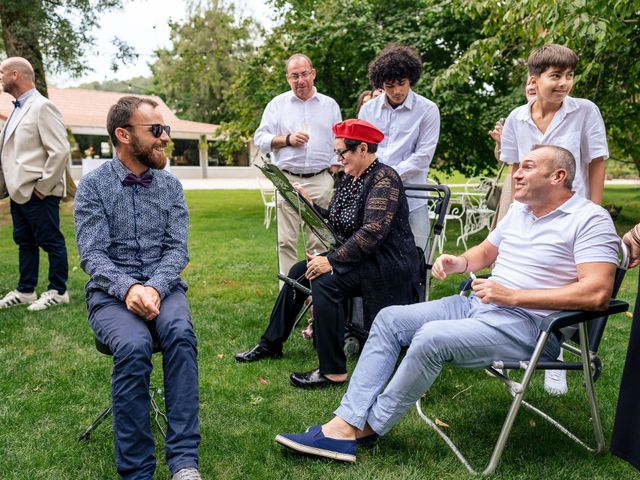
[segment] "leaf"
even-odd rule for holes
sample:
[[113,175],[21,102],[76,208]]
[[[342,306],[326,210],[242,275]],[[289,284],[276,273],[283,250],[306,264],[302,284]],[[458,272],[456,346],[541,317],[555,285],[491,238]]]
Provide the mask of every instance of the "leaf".
[[633,318],[633,312],[627,311],[626,313],[625,311],[625,316],[629,318]]
[[217,359],[222,359],[224,358],[224,354],[220,353],[219,353],[216,355]]
[[446,428],[450,428],[450,426],[444,422],[437,418],[435,418],[435,424],[439,427]]
[[258,379],[261,384],[266,385],[268,384],[268,382],[265,378],[261,376],[262,377],[258,377],[260,378]]
[[536,426],[536,424],[535,420],[531,419],[529,421],[529,426],[533,428],[537,427]]

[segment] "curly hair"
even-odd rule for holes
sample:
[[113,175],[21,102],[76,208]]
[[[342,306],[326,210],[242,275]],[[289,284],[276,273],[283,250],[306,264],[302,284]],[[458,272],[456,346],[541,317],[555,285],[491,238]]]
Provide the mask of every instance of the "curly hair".
[[415,48],[399,44],[389,44],[380,52],[368,66],[368,76],[371,83],[375,88],[382,88],[384,83],[408,79],[412,87],[419,80],[422,72],[422,63],[419,52]]

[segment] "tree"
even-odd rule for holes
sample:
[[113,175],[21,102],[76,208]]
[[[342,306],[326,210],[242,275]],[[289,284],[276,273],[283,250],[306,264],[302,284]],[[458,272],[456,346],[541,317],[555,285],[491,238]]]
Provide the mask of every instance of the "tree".
[[610,151],[613,158],[633,163],[640,172],[640,139],[638,122],[640,118],[640,64],[637,60],[640,56],[640,0],[615,1],[609,0],[574,0],[570,2],[544,2],[529,0],[508,0],[498,3],[486,0],[453,0],[452,6],[462,14],[482,22],[482,35],[464,50],[456,61],[436,79],[436,88],[447,90],[468,83],[471,79],[493,85],[496,67],[506,62],[514,66],[508,80],[514,87],[520,83],[527,56],[532,49],[547,43],[560,43],[573,49],[580,57],[573,94],[595,101],[603,115],[608,134]]
[[[52,73],[66,72],[72,76],[78,76],[90,68],[83,60],[87,48],[93,44],[93,38],[89,32],[98,25],[101,12],[121,6],[121,0],[0,0],[0,25],[5,51],[8,57],[19,56],[26,58],[34,68],[37,88],[43,95],[47,95],[45,69]],[[114,39],[123,49],[119,56],[121,60],[126,60],[135,54],[120,40]]]
[[[442,117],[441,137],[434,162],[444,171],[455,169],[471,174],[494,167],[488,131],[498,117],[506,115],[496,99],[514,94],[508,82],[497,82],[494,91],[485,91],[482,84],[463,84],[443,90],[434,89],[434,82],[468,46],[481,36],[482,20],[458,14],[447,0],[398,0],[391,9],[383,0],[328,0],[321,2],[306,0],[283,1],[275,0],[274,7],[284,15],[283,23],[274,30],[229,89],[228,108],[236,114],[233,121],[222,124],[238,144],[247,140],[258,125],[262,109],[273,96],[289,88],[284,77],[284,62],[293,52],[304,52],[311,58],[318,73],[316,80],[318,90],[335,98],[342,108],[345,118],[353,116],[355,103],[360,91],[369,87],[367,65],[387,43],[396,42],[412,45],[420,51],[424,62],[424,74],[414,89],[439,104]],[[502,70],[511,67],[504,63]]]
[[259,32],[251,19],[236,21],[232,6],[225,6],[220,0],[210,0],[204,8],[197,3],[185,23],[171,23],[171,48],[156,51],[158,59],[152,66],[156,89],[165,100],[181,117],[193,120],[216,123],[230,118],[223,102],[225,92],[253,51],[253,41]]

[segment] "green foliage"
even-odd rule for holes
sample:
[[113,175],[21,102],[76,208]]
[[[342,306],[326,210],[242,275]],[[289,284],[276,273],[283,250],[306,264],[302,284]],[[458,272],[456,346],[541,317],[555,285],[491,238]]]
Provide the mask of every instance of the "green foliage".
[[385,45],[391,42],[405,43],[416,47],[421,53],[424,64],[423,78],[413,89],[438,103],[442,118],[441,136],[434,163],[439,169],[449,172],[456,170],[472,175],[494,167],[490,140],[487,133],[497,118],[506,116],[514,103],[513,97],[522,96],[521,92],[513,89],[502,73],[512,67],[505,61],[496,73],[493,91],[488,91],[483,83],[463,83],[447,89],[436,89],[435,81],[481,34],[482,22],[452,7],[450,1],[403,0],[395,3],[392,9],[382,0],[332,0],[317,2],[303,0],[290,2],[277,1],[273,4],[283,16],[283,23],[272,32],[229,90],[228,107],[234,114],[234,121],[223,123],[229,138],[248,139],[259,124],[262,110],[271,98],[289,88],[284,77],[284,62],[293,52],[303,52],[311,58],[317,71],[316,85],[319,91],[336,99],[346,118],[353,117],[356,99],[362,90],[369,88],[367,65]]
[[180,116],[191,120],[216,123],[229,118],[228,111],[223,103],[223,98],[233,78],[237,77],[240,70],[252,51],[252,45],[260,31],[251,19],[236,21],[233,8],[218,0],[211,0],[203,7],[199,5],[194,6],[190,16],[184,23],[171,23],[172,48],[157,50],[158,60],[152,65],[152,69],[157,90],[170,107]]
[[573,95],[593,100],[600,108],[606,124],[612,158],[633,162],[640,171],[640,142],[638,136],[638,120],[640,116],[640,65],[637,60],[640,55],[640,0],[617,1],[609,0],[584,0],[559,2],[526,0],[509,0],[498,3],[486,0],[453,0],[452,8],[482,23],[482,37],[473,42],[454,63],[436,79],[436,86],[446,90],[475,81],[494,86],[495,73],[506,63],[515,66],[508,78],[512,87],[516,87],[520,81],[526,59],[532,49],[548,43],[560,43],[573,49],[580,58]]
[[[100,13],[108,10],[121,7],[121,0],[63,0],[54,2],[42,0],[14,0],[0,2],[0,21],[5,53],[9,56],[22,56],[30,61],[36,73],[36,79],[39,90],[46,94],[45,63],[47,72],[58,73],[64,72],[73,77],[79,76],[91,68],[84,57],[94,40],[91,31],[100,24]],[[124,49],[119,52],[119,61],[125,60],[135,53],[124,43],[117,38],[113,40]]]

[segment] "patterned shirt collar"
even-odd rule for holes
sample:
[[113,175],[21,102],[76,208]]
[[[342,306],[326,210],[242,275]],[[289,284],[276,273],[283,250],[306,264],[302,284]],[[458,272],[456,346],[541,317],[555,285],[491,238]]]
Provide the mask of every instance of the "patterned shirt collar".
[[[122,162],[119,158],[116,150],[115,150],[111,165],[121,183],[129,173],[134,175]],[[153,169],[149,168],[139,177],[141,177],[148,175],[154,176]]]

